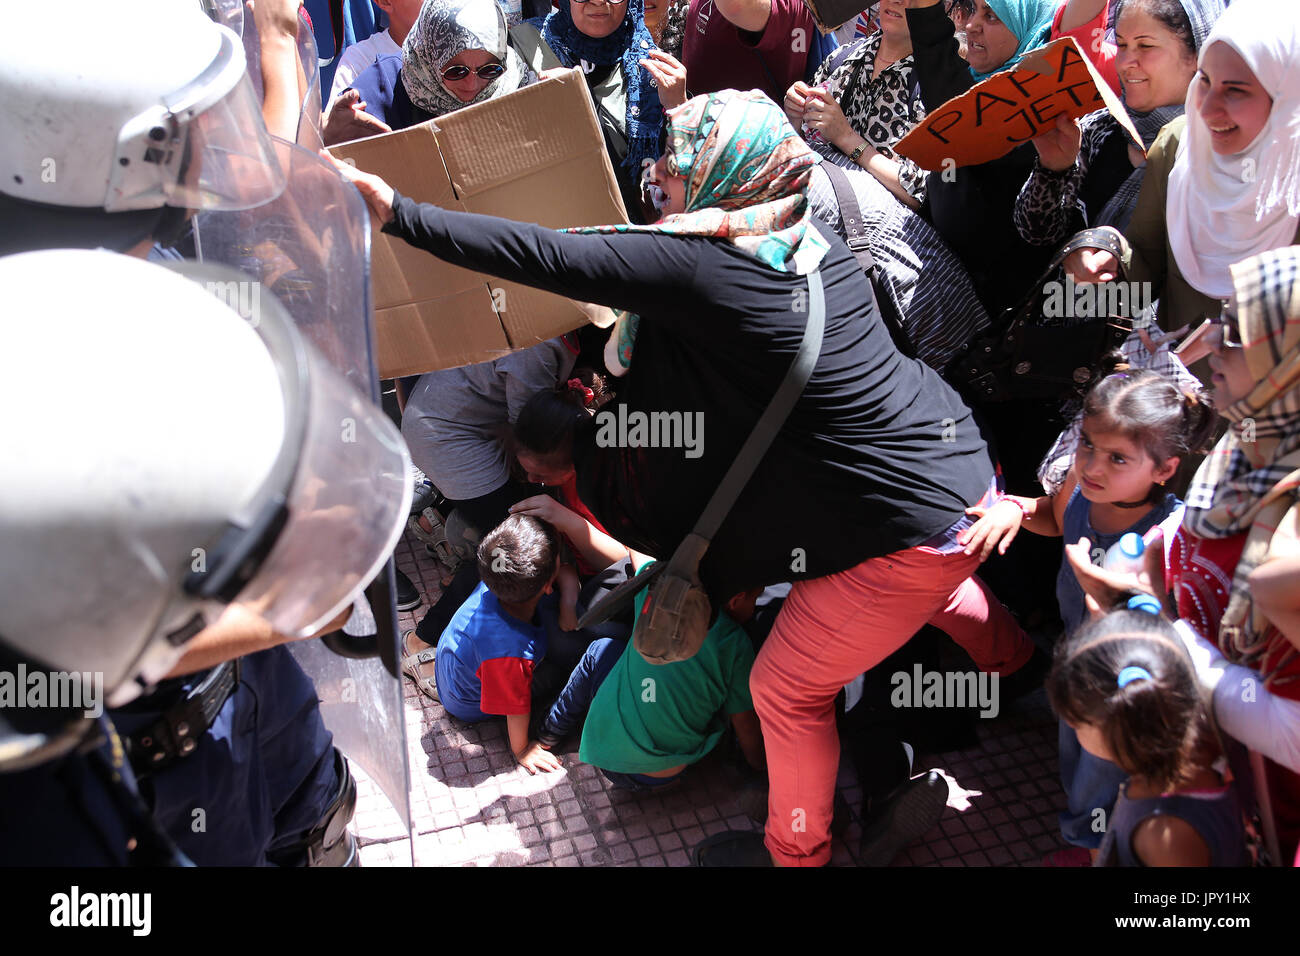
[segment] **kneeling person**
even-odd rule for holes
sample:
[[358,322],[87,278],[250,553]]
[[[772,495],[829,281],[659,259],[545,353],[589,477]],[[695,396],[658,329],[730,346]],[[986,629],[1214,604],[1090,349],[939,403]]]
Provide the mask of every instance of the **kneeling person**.
[[451,715],[465,722],[478,722],[498,715],[506,718],[510,747],[519,763],[532,773],[557,769],[560,760],[529,739],[528,731],[535,671],[547,654],[547,632],[537,613],[539,601],[552,591],[560,572],[558,535],[552,525],[530,516],[515,514],[481,539],[477,554],[481,583],[456,613],[439,639],[435,661],[436,682],[441,702]]

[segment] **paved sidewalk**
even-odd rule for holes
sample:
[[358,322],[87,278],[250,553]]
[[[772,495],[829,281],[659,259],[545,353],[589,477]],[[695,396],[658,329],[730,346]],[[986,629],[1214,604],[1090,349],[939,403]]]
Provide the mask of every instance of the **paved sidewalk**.
[[[666,794],[634,794],[614,789],[597,770],[564,752],[562,771],[532,776],[514,764],[502,725],[468,727],[447,717],[441,706],[425,698],[404,679],[410,765],[413,837],[409,839],[382,792],[362,775],[354,828],[360,839],[363,866],[410,865],[413,850],[417,865],[526,866],[684,866],[690,864],[690,849],[705,836],[724,829],[757,829],[736,801],[740,775],[717,751],[686,773],[681,784]],[[1038,865],[1044,855],[1063,847],[1055,815],[1064,802],[1057,771],[1055,722],[1041,690],[1005,708],[997,719],[978,721],[979,747],[946,754],[916,756],[915,771],[939,769],[947,774],[953,795],[939,825],[900,855],[893,865],[949,866]],[[853,814],[850,827],[833,848],[833,865],[856,866],[862,796],[851,764],[846,759],[837,782]],[[438,595],[437,566],[420,544],[402,540],[397,561],[427,599]],[[427,611],[427,605],[399,616],[404,633]]]

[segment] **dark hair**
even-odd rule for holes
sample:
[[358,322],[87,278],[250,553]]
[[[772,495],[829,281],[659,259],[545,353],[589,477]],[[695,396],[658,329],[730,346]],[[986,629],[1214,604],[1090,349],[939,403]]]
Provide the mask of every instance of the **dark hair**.
[[[1223,753],[1211,725],[1190,660],[1173,628],[1160,617],[1143,611],[1120,610],[1084,627],[1058,645],[1046,685],[1049,702],[1058,716],[1072,725],[1091,724],[1099,729],[1116,763],[1130,774],[1141,774],[1162,790],[1174,789]],[[1127,674],[1125,686],[1120,686],[1120,674],[1127,668],[1139,668],[1151,676]]]
[[477,558],[481,578],[488,588],[500,601],[513,604],[523,604],[533,599],[550,583],[556,571],[559,552],[559,539],[555,528],[549,523],[529,515],[513,514],[484,537],[478,547]]
[[[1083,418],[1096,417],[1139,444],[1158,466],[1177,456],[1182,468],[1190,467],[1190,457],[1207,451],[1218,425],[1218,418],[1205,392],[1199,389],[1193,394],[1184,394],[1167,376],[1148,369],[1130,369],[1117,351],[1103,359],[1103,377],[1086,395],[1082,408]],[[1152,487],[1152,501],[1162,494],[1157,485]]]
[[576,368],[569,377],[554,387],[536,392],[523,406],[513,427],[516,446],[525,452],[544,457],[555,457],[570,463],[575,436],[594,427],[591,413],[612,399],[613,395],[607,390],[604,378],[590,368]]
[[1146,13],[1164,26],[1181,41],[1187,54],[1195,58],[1198,54],[1189,16],[1179,0],[1118,0],[1115,6],[1113,17],[1113,23],[1116,28],[1123,13],[1129,10],[1138,10]]

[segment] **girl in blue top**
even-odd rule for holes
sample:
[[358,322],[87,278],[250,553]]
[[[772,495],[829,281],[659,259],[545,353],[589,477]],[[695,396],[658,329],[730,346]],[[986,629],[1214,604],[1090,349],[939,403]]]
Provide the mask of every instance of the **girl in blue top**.
[[[1159,523],[1174,528],[1181,520],[1182,502],[1164,487],[1174,477],[1184,459],[1205,449],[1217,422],[1212,408],[1197,396],[1184,395],[1167,377],[1152,371],[1120,369],[1100,380],[1085,398],[1081,434],[1073,465],[1058,495],[1032,499],[1006,495],[987,509],[970,509],[981,519],[958,538],[970,554],[982,548],[984,558],[996,547],[1003,554],[1021,527],[1044,536],[1063,536],[1067,542],[1086,542],[1096,564],[1124,533],[1144,534]],[[1061,779],[1069,804],[1059,817],[1064,839],[1079,849],[1053,862],[1086,866],[1100,844],[1103,831],[1099,821],[1110,814],[1125,772],[1112,763],[1083,749],[1071,727],[1062,721],[1059,734]],[[1068,563],[1063,560],[1058,574],[1057,597],[1067,636],[1087,620],[1084,594]]]
[[1233,788],[1220,771],[1222,749],[1207,712],[1191,663],[1173,627],[1155,614],[1128,610],[1111,613],[1082,629],[1059,648],[1047,685],[1049,700],[1062,721],[1074,729],[1087,752],[1121,767],[1125,777],[1115,807],[1103,820],[1104,837],[1096,864],[1106,866],[1243,866],[1248,864],[1242,814]]

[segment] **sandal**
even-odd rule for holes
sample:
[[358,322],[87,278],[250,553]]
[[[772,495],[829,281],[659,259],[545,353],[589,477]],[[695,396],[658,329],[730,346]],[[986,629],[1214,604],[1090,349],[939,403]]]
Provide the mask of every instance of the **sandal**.
[[465,560],[451,545],[445,538],[435,545],[427,545],[427,550],[439,563],[442,567],[441,585],[446,588],[455,577]]
[[[426,552],[442,565],[441,583],[444,588],[450,584],[463,562],[463,558],[459,555],[447,540],[444,521],[432,507],[426,507],[419,514],[413,515],[408,519],[407,528],[411,535],[424,544]],[[432,530],[426,530],[420,523],[421,518],[428,522]]]
[[434,674],[423,670],[424,666],[434,664],[436,657],[436,647],[430,646],[413,653],[409,652],[408,639],[417,633],[413,630],[404,633],[402,639],[402,672],[413,681],[418,691],[435,702],[440,702]]
[[[430,554],[434,554],[435,547],[446,540],[444,521],[432,507],[426,507],[417,513],[413,514],[408,518],[407,529],[411,535],[424,544]],[[428,522],[432,530],[426,530],[420,523],[421,518]]]

